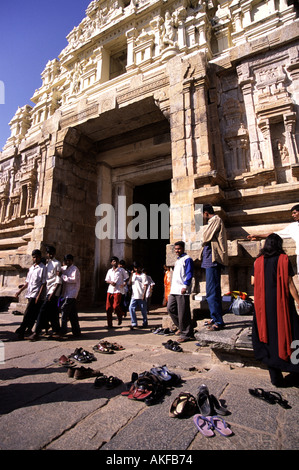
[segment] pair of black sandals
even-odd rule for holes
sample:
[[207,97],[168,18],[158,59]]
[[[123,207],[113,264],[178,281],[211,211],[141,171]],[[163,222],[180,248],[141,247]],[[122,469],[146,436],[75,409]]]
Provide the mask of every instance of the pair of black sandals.
[[254,389],[248,389],[249,392],[253,397],[258,398],[265,401],[270,404],[278,404],[285,409],[290,409],[291,407],[286,399],[283,399],[280,393],[279,392],[271,391],[265,391],[264,389],[260,388],[256,388]]
[[220,415],[224,416],[230,414],[227,408],[221,404],[219,400],[218,400],[214,394],[210,394],[208,387],[204,384],[199,387],[196,399],[197,405],[201,415],[204,416],[211,416]]
[[70,355],[68,357],[77,361],[81,363],[91,363],[92,361],[96,361],[94,354],[87,351],[82,348],[76,348],[74,352]]
[[162,344],[165,348],[170,350],[173,351],[178,352],[182,352],[183,350],[179,343],[177,341],[169,340],[165,343],[162,343]]

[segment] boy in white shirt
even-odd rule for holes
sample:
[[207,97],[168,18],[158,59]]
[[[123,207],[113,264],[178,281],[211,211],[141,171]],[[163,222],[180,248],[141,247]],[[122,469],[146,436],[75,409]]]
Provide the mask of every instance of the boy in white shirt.
[[61,335],[65,335],[67,331],[67,324],[68,320],[70,320],[72,332],[73,336],[77,337],[81,335],[81,333],[78,316],[77,305],[77,299],[80,288],[80,272],[78,268],[74,264],[73,260],[73,256],[70,254],[64,257],[65,265],[66,266],[62,266],[62,273],[61,278],[63,282],[62,296],[64,300],[61,309],[62,316],[61,317]]
[[41,251],[36,249],[32,253],[33,264],[30,268],[27,275],[25,284],[21,286],[15,296],[17,299],[23,290],[27,289],[26,297],[28,301],[27,307],[23,319],[22,323],[16,332],[20,340],[24,338],[25,331],[31,331],[37,318],[39,311],[44,288],[46,284],[46,270],[45,266],[41,261]]
[[121,301],[124,294],[125,283],[128,277],[125,270],[118,267],[119,261],[117,257],[112,257],[110,261],[111,261],[111,267],[108,271],[105,280],[108,285],[106,303],[107,323],[109,328],[113,328],[112,320],[112,316],[114,311],[118,318],[118,325],[122,325],[122,318],[124,313],[121,307]]
[[148,286],[147,276],[142,272],[142,267],[138,264],[134,262],[133,268],[133,272],[130,278],[129,283],[132,287],[132,295],[129,310],[131,318],[131,330],[138,326],[137,325],[136,308],[139,306],[141,310],[143,319],[143,327],[147,327],[148,324],[147,319],[146,291]]
[[47,262],[46,267],[46,297],[41,306],[37,319],[35,331],[29,338],[32,341],[38,340],[42,329],[47,327],[49,321],[51,325],[54,336],[59,334],[60,328],[59,321],[58,298],[61,289],[62,281],[60,277],[61,269],[61,263],[55,258],[56,250],[53,246],[48,246],[46,249]]

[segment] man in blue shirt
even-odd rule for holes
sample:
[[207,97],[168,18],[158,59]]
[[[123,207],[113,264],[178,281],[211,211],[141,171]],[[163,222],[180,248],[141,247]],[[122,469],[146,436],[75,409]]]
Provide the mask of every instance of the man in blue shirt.
[[218,331],[224,327],[221,290],[221,269],[228,264],[228,257],[226,231],[223,222],[219,216],[214,213],[213,207],[209,204],[205,204],[203,207],[203,219],[204,223],[203,236],[203,248],[200,257],[201,261],[201,267],[205,269],[206,273],[206,297],[209,307],[211,318],[208,329],[212,331]]
[[175,252],[178,257],[174,267],[170,293],[167,306],[168,312],[173,322],[180,332],[180,337],[177,342],[184,342],[193,339],[193,330],[190,307],[190,301],[191,283],[193,275],[193,259],[185,253],[185,243],[181,241],[174,244]]

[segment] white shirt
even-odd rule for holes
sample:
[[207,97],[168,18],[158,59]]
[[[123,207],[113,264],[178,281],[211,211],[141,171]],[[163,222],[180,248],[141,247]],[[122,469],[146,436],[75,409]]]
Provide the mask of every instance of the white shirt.
[[144,291],[145,288],[148,284],[147,278],[145,274],[144,273],[138,274],[139,273],[134,273],[132,277],[132,298],[135,299],[143,299]]
[[67,298],[77,298],[80,288],[80,272],[78,268],[74,265],[72,265],[69,267],[63,266],[62,269],[63,273],[61,277],[61,278],[63,282],[63,288],[62,297]]
[[299,255],[299,222],[296,221],[291,223],[283,229],[274,233],[278,234],[281,238],[291,238],[295,241],[296,245],[296,254]]
[[114,286],[110,284],[109,284],[107,292],[113,294],[119,293],[124,294],[125,292],[125,281],[128,277],[127,273],[126,272],[123,268],[118,268],[114,269],[112,268],[108,270],[105,280],[107,282],[112,282],[117,284]]
[[146,298],[150,297],[152,293],[151,290],[152,287],[156,285],[155,284],[152,278],[150,277],[152,276],[146,275],[147,279],[148,285],[146,292]]
[[187,260],[191,259],[189,255],[185,254],[181,255],[183,256],[178,257],[174,267],[171,286],[170,294],[177,295],[181,295],[182,288],[186,288],[186,294],[184,295],[190,294],[191,286],[185,284],[186,278],[186,268],[185,270],[186,262]]
[[29,270],[26,278],[26,282],[28,283],[26,298],[37,298],[39,292],[42,285],[46,283],[46,269],[45,264],[41,263],[39,264],[35,264],[31,266]]
[[283,229],[274,233],[278,234],[281,238],[292,238],[295,242],[296,246],[297,264],[297,273],[299,276],[299,222],[295,221],[290,224]]
[[[57,284],[62,284],[62,281],[59,275],[61,271],[61,263],[57,260],[54,257],[53,259],[49,259],[49,260],[46,266],[47,278],[46,285],[47,283],[47,295],[49,295],[53,293]],[[55,290],[55,295],[58,296],[60,291],[60,289]]]

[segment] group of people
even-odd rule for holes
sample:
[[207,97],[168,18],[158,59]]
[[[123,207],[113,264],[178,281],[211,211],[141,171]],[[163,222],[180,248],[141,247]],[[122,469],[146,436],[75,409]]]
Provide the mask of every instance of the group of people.
[[[56,250],[53,246],[46,247],[46,259],[42,259],[42,254],[40,250],[36,249],[32,251],[32,265],[29,270],[24,284],[20,286],[18,291],[15,295],[17,299],[23,291],[27,289],[26,296],[28,300],[22,323],[16,331],[19,339],[23,339],[26,333],[31,341],[38,340],[43,330],[47,331],[51,325],[53,338],[61,338],[66,334],[67,330],[68,321],[70,321],[73,335],[77,337],[81,335],[77,307],[77,299],[80,288],[80,272],[77,266],[74,265],[74,257],[70,254],[66,255],[62,264],[55,258]],[[59,320],[60,314],[61,310],[61,321]]]
[[152,278],[147,273],[145,269],[137,262],[133,262],[133,268],[130,273],[126,268],[124,259],[120,261],[115,255],[111,259],[111,267],[108,271],[105,280],[108,285],[106,303],[107,323],[109,328],[113,328],[113,311],[118,319],[118,325],[121,325],[123,317],[126,316],[127,310],[129,310],[131,321],[131,329],[137,328],[137,320],[136,309],[140,308],[142,315],[142,327],[148,327],[148,319],[147,317],[150,305],[153,288],[155,284]]
[[[294,273],[289,260],[282,247],[283,238],[292,238],[296,241],[297,272],[299,276],[299,203],[290,209],[294,221],[283,230],[269,234],[249,235],[248,240],[265,239],[265,244],[254,264],[254,294],[253,345],[256,357],[268,365],[271,381],[275,385],[281,384],[283,380],[282,371],[289,372],[299,378],[299,365],[291,361],[294,345],[299,338],[299,320],[295,305],[299,306],[299,296],[293,280]],[[35,323],[35,330],[29,338],[36,341],[43,329],[47,329],[50,323],[54,335],[60,337],[66,333],[68,320],[71,322],[73,336],[81,336],[76,303],[80,287],[80,271],[74,264],[72,255],[65,255],[63,266],[55,257],[55,247],[47,247],[47,262],[42,264],[41,253],[38,249],[32,252],[33,264],[29,270],[25,284],[17,291],[16,298],[26,288],[28,303],[21,326],[16,332],[21,340],[26,332],[31,332]],[[124,261],[119,261],[117,257],[111,257],[111,267],[107,273],[105,280],[108,286],[106,301],[107,324],[109,328],[113,327],[113,312],[117,315],[119,326],[128,309],[131,317],[131,330],[137,327],[136,309],[140,308],[142,315],[142,327],[146,327],[148,323],[147,315],[154,283],[140,264],[134,263],[131,272],[126,269]],[[214,211],[212,205],[206,203],[203,207],[203,216],[202,247],[199,258],[206,275],[206,297],[211,317],[206,323],[209,331],[220,331],[225,325],[223,319],[221,287],[221,271],[228,263],[227,237],[223,221]],[[177,241],[174,246],[177,257],[173,270],[166,266],[164,278],[165,293],[164,304],[179,334],[178,343],[194,339],[193,323],[191,318],[190,301],[191,285],[194,267],[192,258],[185,252],[185,245],[183,241]],[[61,325],[59,321],[59,303],[61,312]],[[45,290],[45,298],[42,297]]]
[[[203,221],[204,225],[202,235],[202,248],[200,254],[201,267],[205,269],[206,277],[206,297],[208,304],[211,318],[208,324],[208,330],[213,331],[218,331],[224,327],[222,306],[221,283],[221,269],[228,264],[228,256],[226,231],[222,219],[215,212],[211,204],[205,204],[203,207]],[[177,241],[174,247],[177,258],[173,271],[170,291],[167,304],[167,310],[173,322],[178,329],[179,335],[178,342],[191,341],[194,337],[190,307],[190,301],[191,285],[193,274],[193,261],[191,257],[185,253],[185,245],[183,241]]]
[[[299,360],[292,360],[292,355],[299,339],[299,319],[295,304],[299,310],[299,296],[295,285],[293,281],[294,273],[288,257],[283,250],[283,238],[292,238],[296,244],[297,266],[297,275],[299,275],[299,204],[292,207],[291,212],[294,221],[283,230],[270,234],[248,235],[249,240],[265,239],[265,243],[254,264],[254,312],[252,336],[255,356],[268,366],[271,383],[277,386],[281,386],[285,383],[282,372],[289,372],[289,380],[299,385]],[[203,208],[203,218],[202,249],[200,255],[201,267],[205,269],[206,277],[206,299],[208,303],[210,314],[210,320],[206,322],[209,331],[219,331],[224,327],[221,290],[221,269],[228,264],[227,241],[225,228],[222,220],[214,211],[212,205],[206,204]],[[193,333],[189,297],[193,266],[193,261],[184,251],[184,242],[176,242],[175,251],[178,257],[174,267],[173,276],[167,307],[170,315],[180,334],[179,343],[193,339]]]

